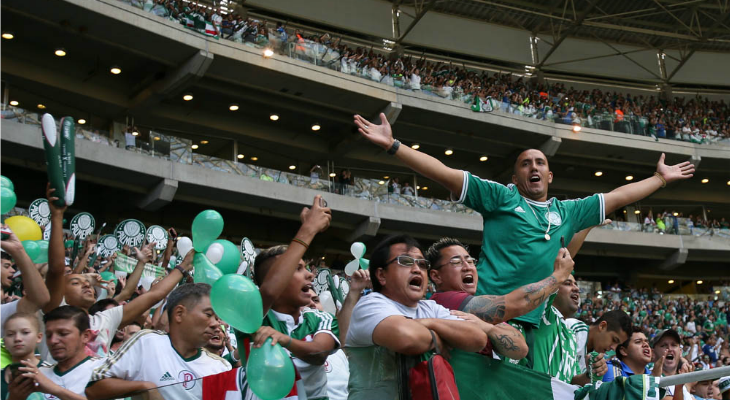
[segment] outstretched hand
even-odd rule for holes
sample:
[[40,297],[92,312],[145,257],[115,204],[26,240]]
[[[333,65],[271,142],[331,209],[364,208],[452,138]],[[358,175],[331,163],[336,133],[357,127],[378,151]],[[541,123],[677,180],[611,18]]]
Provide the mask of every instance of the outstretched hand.
[[394,141],[391,127],[384,113],[380,113],[380,118],[381,122],[380,125],[376,125],[370,122],[359,115],[354,115],[354,122],[359,127],[358,131],[367,139],[374,144],[386,150],[392,146]]
[[695,171],[695,166],[688,161],[683,162],[672,166],[668,166],[664,163],[666,154],[662,153],[657,164],[657,171],[668,184],[674,181],[691,178]]

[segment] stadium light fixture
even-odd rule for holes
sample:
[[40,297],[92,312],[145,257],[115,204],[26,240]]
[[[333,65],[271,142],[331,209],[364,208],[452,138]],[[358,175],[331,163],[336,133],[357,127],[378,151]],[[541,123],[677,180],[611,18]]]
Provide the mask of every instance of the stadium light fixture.
[[418,150],[420,148],[420,144],[416,143],[415,143],[411,145],[411,148],[415,150]]
[[696,284],[700,285],[704,283],[703,282],[702,280],[698,280],[697,279]]
[[333,178],[336,177],[336,173],[332,172],[328,175]]
[[200,144],[204,144],[203,145],[210,143],[209,142],[208,140],[202,140],[201,139]]
[[422,189],[420,188],[422,187],[417,185],[416,188],[418,190]]
[[674,216],[676,217],[680,214],[678,212],[674,212],[673,215]]
[[85,124],[86,122],[86,120],[82,118],[81,118],[77,120],[77,123],[81,125]]
[[383,180],[384,178],[385,180],[389,179],[389,176],[385,175],[387,176],[383,176]]
[[[730,186],[730,181],[729,182],[728,180],[727,185]],[[11,103],[12,105],[12,102]],[[16,101],[16,103],[17,103],[17,102]]]
[[55,55],[59,57],[63,57],[66,56],[67,53],[64,48],[57,48],[54,53]]
[[445,151],[445,155],[449,156],[453,154],[453,150],[452,149],[448,149]]
[[231,111],[235,111],[239,110],[239,105],[235,103],[233,103],[229,105],[229,110]]
[[638,215],[642,212],[641,211],[637,209],[637,210],[634,211],[634,214]]
[[722,292],[720,290],[716,290],[715,293],[715,294],[719,294]]
[[670,280],[668,280],[668,284],[674,284],[675,281],[672,279]]
[[194,150],[195,150],[199,148],[200,147],[196,144],[194,144],[190,147]]
[[630,181],[634,179],[634,176],[630,175],[627,175],[625,178],[625,180]]
[[381,180],[377,183],[379,183],[381,185],[385,184],[385,181]]
[[46,106],[43,104],[40,103],[36,106],[40,109],[46,109]]
[[111,73],[115,75],[121,74],[122,71],[120,67],[116,66],[112,66],[110,70],[110,74]]
[[576,133],[580,132],[582,128],[578,123],[574,123],[573,126],[572,130],[575,134]]
[[11,32],[7,31],[2,33],[2,38],[7,40],[11,40],[14,38],[14,34]]
[[320,123],[314,123],[311,127],[312,131],[319,131],[321,128],[322,127],[318,124]]
[[279,119],[279,115],[275,114],[271,114],[270,116],[270,120],[273,121],[278,121]]
[[593,174],[597,177],[599,177],[603,175],[603,172],[601,171],[597,171]]
[[244,159],[245,155],[243,154],[238,154],[237,157],[239,159]]
[[183,96],[183,100],[185,101],[189,101],[193,100],[193,94],[191,93],[185,93]]
[[274,52],[272,49],[268,48],[267,48],[263,50],[263,55],[265,58],[269,58],[273,56]]
[[160,141],[161,139],[161,137],[159,136],[155,136],[152,138],[156,141]]
[[254,156],[252,158],[251,156],[251,161],[258,161],[258,157]]
[[290,170],[294,170],[296,169],[296,165],[290,165],[289,168]]
[[[15,100],[11,100],[9,104],[12,106],[18,106],[19,104],[19,102]],[[730,182],[727,183],[730,185]]]
[[429,187],[425,186],[424,187],[423,186],[421,190],[425,190],[424,191],[429,189],[427,188]]
[[488,160],[488,156],[484,155],[485,156],[481,156],[479,159],[479,161],[484,162]]
[[700,181],[702,182],[700,183],[705,184],[709,182],[709,179],[707,178],[705,178]]

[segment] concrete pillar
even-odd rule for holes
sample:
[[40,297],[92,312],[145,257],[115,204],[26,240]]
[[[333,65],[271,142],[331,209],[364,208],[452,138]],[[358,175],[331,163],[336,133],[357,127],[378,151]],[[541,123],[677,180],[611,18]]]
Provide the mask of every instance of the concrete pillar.
[[178,181],[176,180],[165,178],[156,185],[137,205],[141,208],[148,211],[155,211],[166,205],[172,201],[178,188]]

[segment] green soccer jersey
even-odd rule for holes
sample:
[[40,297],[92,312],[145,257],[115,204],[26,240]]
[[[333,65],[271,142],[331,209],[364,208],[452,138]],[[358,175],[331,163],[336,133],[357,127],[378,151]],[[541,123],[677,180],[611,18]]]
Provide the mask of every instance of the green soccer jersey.
[[550,306],[546,308],[541,325],[535,331],[533,347],[533,370],[546,373],[566,383],[570,383],[573,377],[581,373],[575,334],[566,324],[560,312],[550,302]]
[[[568,244],[575,233],[586,228],[602,223],[605,218],[605,207],[603,193],[581,199],[561,201],[553,198],[545,202],[539,202],[524,198],[514,185],[505,186],[496,182],[481,179],[465,171],[463,187],[458,201],[480,213],[484,219],[482,247],[477,267],[479,278],[477,295],[504,295],[524,285],[542,280],[553,272],[554,261],[561,246],[561,235]],[[531,312],[516,319],[536,326],[540,325],[540,318],[545,308],[544,304]]]

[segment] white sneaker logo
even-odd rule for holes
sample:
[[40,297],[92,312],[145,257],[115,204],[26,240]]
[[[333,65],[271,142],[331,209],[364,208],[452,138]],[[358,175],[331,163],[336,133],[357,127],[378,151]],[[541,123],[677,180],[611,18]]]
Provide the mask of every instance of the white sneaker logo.
[[520,206],[519,206],[515,208],[514,211],[520,213],[525,213],[524,209]]

